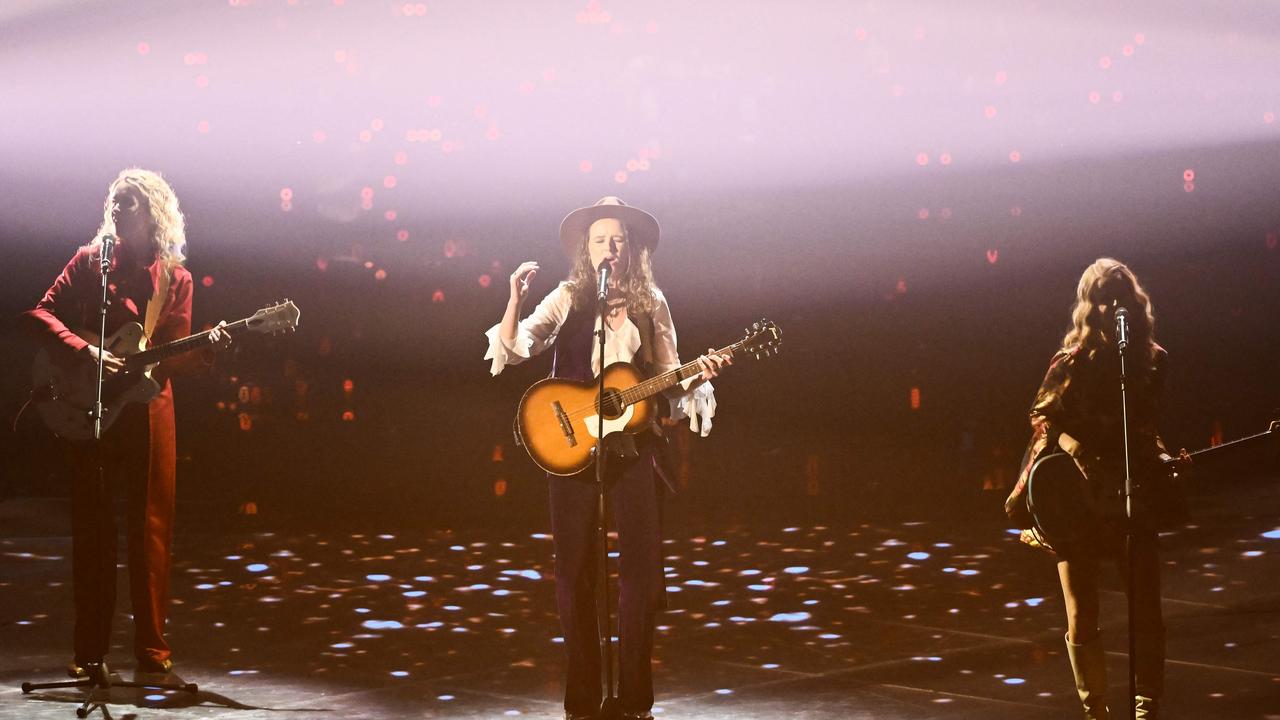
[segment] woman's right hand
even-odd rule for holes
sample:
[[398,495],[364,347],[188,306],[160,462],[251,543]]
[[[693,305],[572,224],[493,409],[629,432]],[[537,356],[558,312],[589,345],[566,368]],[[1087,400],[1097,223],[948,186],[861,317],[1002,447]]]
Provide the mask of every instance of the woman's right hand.
[[536,275],[539,267],[536,261],[525,261],[510,275],[511,300],[515,302],[522,302],[527,296],[530,284]]
[[124,360],[114,355],[109,351],[103,350],[94,345],[89,344],[82,351],[85,358],[95,366],[97,365],[99,353],[103,355],[104,376],[111,376],[118,372],[124,368]]

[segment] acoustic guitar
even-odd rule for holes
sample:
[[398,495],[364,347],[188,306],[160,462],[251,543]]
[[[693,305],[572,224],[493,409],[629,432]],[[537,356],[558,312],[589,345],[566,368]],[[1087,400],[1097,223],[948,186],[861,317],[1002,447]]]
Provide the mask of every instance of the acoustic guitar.
[[[132,322],[124,325],[108,338],[103,348],[124,361],[124,367],[114,375],[104,378],[102,398],[103,414],[101,425],[103,433],[113,424],[123,408],[132,403],[149,403],[162,389],[150,375],[160,360],[207,346],[211,329],[150,348],[145,347],[148,341],[140,324]],[[91,411],[96,399],[97,373],[96,363],[82,362],[69,366],[52,361],[43,347],[35,357],[32,373],[32,400],[44,424],[57,435],[74,440],[86,440],[94,437],[94,426]],[[260,309],[251,316],[223,326],[222,330],[234,336],[243,332],[272,334],[296,329],[300,313],[294,302],[286,301]],[[94,345],[99,345],[96,333],[76,331],[78,335]]]
[[[616,433],[636,433],[648,427],[657,415],[655,395],[701,373],[701,365],[694,361],[646,380],[636,365],[626,362],[612,363],[603,370],[605,389],[602,403],[599,394],[599,379],[587,382],[550,378],[536,383],[527,390],[519,403],[516,421],[516,434],[536,465],[550,474],[564,476],[576,474],[590,465],[599,429],[599,415],[604,414],[604,433],[606,437]],[[777,352],[782,333],[775,323],[763,319],[751,326],[740,341],[712,353],[734,357],[739,353],[751,355],[758,359]]]

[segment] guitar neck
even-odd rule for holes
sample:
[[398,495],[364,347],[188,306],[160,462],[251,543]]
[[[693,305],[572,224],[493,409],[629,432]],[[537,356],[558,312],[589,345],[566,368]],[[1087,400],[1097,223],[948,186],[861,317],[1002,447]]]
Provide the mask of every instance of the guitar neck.
[[[696,360],[672,370],[655,376],[621,392],[623,403],[629,405],[646,399],[701,373],[702,369],[700,363]],[[733,356],[734,352],[742,348],[744,340],[714,351],[712,354]]]
[[1197,459],[1206,456],[1220,453],[1247,443],[1251,443],[1270,436],[1280,437],[1280,431],[1274,426],[1266,431],[1252,435],[1232,440],[1207,448],[1202,449],[1189,453],[1190,457]]
[[[145,350],[127,357],[125,362],[129,365],[144,366],[157,363],[167,358],[204,347],[209,343],[208,338],[213,330],[207,330]],[[222,331],[235,335],[248,329],[250,317],[222,326]]]

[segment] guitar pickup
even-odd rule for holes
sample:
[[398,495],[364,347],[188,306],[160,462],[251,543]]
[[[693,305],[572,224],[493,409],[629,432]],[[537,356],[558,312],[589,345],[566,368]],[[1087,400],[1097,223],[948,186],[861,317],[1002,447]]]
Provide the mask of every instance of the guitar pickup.
[[561,430],[564,434],[569,447],[575,447],[577,443],[572,424],[567,414],[563,409],[559,401],[553,401],[553,411],[560,425]]

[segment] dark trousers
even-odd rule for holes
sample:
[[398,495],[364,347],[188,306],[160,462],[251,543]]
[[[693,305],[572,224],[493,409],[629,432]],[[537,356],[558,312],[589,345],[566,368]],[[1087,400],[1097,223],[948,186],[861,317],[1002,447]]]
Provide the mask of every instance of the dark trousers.
[[73,652],[78,663],[102,660],[109,651],[116,596],[118,547],[113,497],[118,490],[125,492],[126,506],[129,583],[134,619],[134,654],[137,659],[167,660],[171,652],[163,633],[169,604],[169,582],[175,489],[152,481],[148,466],[148,433],[146,407],[138,404],[109,429],[100,443],[75,443],[70,449],[72,480],[72,521],[73,589],[76,614]]
[[[638,458],[609,457],[606,467],[612,526],[618,536],[620,586],[617,615],[619,644],[618,700],[623,711],[648,711],[654,702],[651,661],[656,613],[663,607],[665,587],[662,569],[661,522],[662,488],[654,473],[654,439],[641,435]],[[596,535],[598,492],[593,468],[574,477],[550,477],[550,504],[555,556],[556,595],[567,660],[565,709],[572,713],[593,714],[602,702],[602,663],[596,587],[599,555]]]

